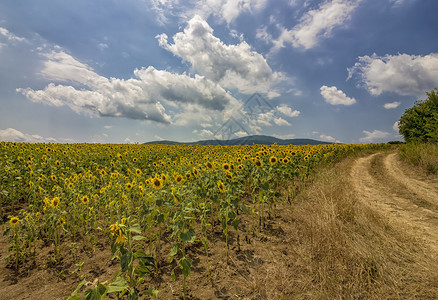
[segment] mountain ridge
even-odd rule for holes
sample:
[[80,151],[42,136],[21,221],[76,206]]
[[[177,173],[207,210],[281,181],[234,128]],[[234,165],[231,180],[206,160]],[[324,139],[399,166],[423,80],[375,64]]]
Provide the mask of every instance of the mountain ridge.
[[253,135],[227,140],[219,140],[215,139],[205,140],[201,140],[193,142],[179,142],[166,140],[146,142],[145,144],[177,145],[250,145],[254,144],[269,145],[276,143],[279,145],[312,145],[329,144],[333,144],[330,142],[318,141],[318,140],[302,138],[286,139],[282,139],[270,136],[262,135]]

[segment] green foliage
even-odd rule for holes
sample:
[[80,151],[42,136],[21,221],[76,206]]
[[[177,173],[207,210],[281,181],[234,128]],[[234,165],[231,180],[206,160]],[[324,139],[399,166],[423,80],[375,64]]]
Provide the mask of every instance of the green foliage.
[[404,138],[406,142],[416,142],[425,143],[427,142],[438,143],[438,89],[436,89],[427,94],[429,99],[423,101],[419,101],[411,108],[407,109],[400,119],[399,124],[399,132]]

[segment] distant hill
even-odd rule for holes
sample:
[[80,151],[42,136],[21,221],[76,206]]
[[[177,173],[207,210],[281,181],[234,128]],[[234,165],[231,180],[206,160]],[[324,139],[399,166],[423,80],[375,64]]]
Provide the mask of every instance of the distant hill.
[[260,144],[263,145],[271,145],[275,143],[279,145],[312,145],[327,144],[331,144],[330,142],[326,142],[309,139],[281,139],[270,136],[258,135],[254,135],[228,140],[214,140],[216,139],[208,140],[204,140],[193,142],[177,142],[165,140],[148,142],[143,144],[153,144],[176,145],[182,144],[189,145],[246,145]]

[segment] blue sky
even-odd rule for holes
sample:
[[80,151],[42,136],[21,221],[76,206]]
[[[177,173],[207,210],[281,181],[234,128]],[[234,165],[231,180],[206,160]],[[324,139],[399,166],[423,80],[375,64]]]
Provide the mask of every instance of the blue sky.
[[354,143],[383,142],[401,139],[395,126],[402,113],[417,100],[426,99],[426,92],[438,86],[438,3],[434,0],[292,0],[285,1],[251,0],[206,0],[202,1],[164,0],[110,0],[40,1],[0,1],[0,141],[56,142],[141,143],[154,140],[192,141],[201,139],[241,137],[252,134],[262,134],[285,138],[311,138],[331,142]]

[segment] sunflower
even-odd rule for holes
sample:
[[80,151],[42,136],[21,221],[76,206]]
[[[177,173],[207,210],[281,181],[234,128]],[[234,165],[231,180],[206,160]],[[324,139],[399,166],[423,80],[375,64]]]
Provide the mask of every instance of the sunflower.
[[243,165],[239,164],[241,165],[238,165],[238,170],[243,170]]
[[87,205],[89,202],[89,197],[86,195],[84,195],[81,199],[82,204]]
[[224,163],[223,165],[222,163],[222,168],[226,171],[230,170],[230,165],[228,163]]
[[277,157],[273,156],[271,156],[269,160],[269,162],[273,165],[277,163]]
[[158,190],[159,189],[163,186],[163,183],[161,179],[156,177],[154,179],[153,177],[152,183],[153,187]]
[[231,172],[228,171],[227,170],[225,175],[228,179],[233,180],[233,177]]
[[221,193],[224,193],[225,191],[225,187],[221,180],[220,179],[217,183],[218,188]]
[[55,162],[56,166],[58,166],[59,168],[60,164],[59,160],[56,160]]
[[132,160],[134,163],[137,162],[137,158],[134,157]]
[[262,168],[262,162],[259,160],[257,160],[254,162],[256,166],[260,168],[261,166]]
[[136,173],[137,175],[141,175],[142,173],[143,172],[139,169],[136,169]]
[[195,168],[194,166],[192,171],[195,177],[197,177],[199,174],[198,169],[197,171],[196,166]]
[[182,184],[184,181],[183,176],[179,174],[177,174],[174,178],[175,182],[178,184]]
[[9,222],[11,226],[15,226],[19,224],[19,220],[20,221],[18,217],[12,217]]
[[58,208],[60,201],[59,197],[54,197],[51,202],[51,206],[54,208]]
[[56,177],[53,173],[50,177],[52,181],[56,181]]
[[204,165],[206,165],[207,169],[212,170],[213,168],[213,166],[211,162],[208,162]]
[[120,229],[119,228],[117,238],[115,242],[116,243],[124,243],[126,240],[126,235],[125,237]]
[[133,186],[131,182],[127,182],[129,183],[126,183],[125,187],[126,185],[126,189],[130,190]]

